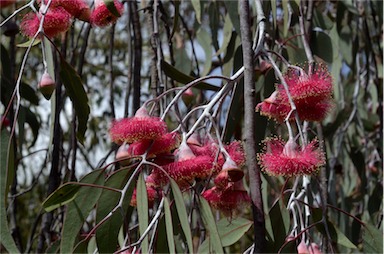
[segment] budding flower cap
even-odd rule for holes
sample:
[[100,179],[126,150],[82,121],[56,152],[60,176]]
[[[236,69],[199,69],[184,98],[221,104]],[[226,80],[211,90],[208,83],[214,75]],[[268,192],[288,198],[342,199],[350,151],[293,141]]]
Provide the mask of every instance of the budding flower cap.
[[223,189],[227,186],[229,182],[236,182],[242,179],[244,175],[244,173],[231,158],[227,158],[222,168],[222,169],[215,178],[214,181],[215,185],[219,188]]
[[[64,8],[60,7],[56,7],[54,8],[49,8],[45,16],[43,26],[44,33],[50,38],[56,37],[58,35],[63,32],[66,32],[69,28],[71,24],[71,16]],[[30,38],[34,37],[39,28],[41,19],[42,19],[42,14],[38,13],[31,12],[26,14],[23,18],[21,25],[21,32],[26,36]]]
[[318,146],[318,141],[314,140],[303,148],[293,145],[291,141],[287,142],[287,143],[278,138],[269,138],[263,141],[264,145],[264,149],[263,153],[259,153],[257,157],[262,170],[267,174],[276,176],[280,175],[284,176],[307,175],[317,172],[319,168],[325,164],[325,156],[323,151]]
[[44,72],[40,81],[38,85],[39,90],[40,90],[44,97],[48,100],[50,99],[56,86],[55,82],[49,74],[48,72]]
[[111,138],[114,143],[120,144],[125,142],[130,144],[131,143],[144,140],[154,140],[158,139],[167,132],[167,127],[165,122],[158,117],[142,116],[140,114],[130,118],[125,118],[112,122],[109,132]]
[[[159,198],[157,197],[159,196],[157,190],[152,187],[146,186],[148,202],[148,207],[151,208],[153,207],[155,199]],[[136,207],[137,205],[137,192],[135,187],[130,203],[131,206]]]
[[[103,0],[96,0],[94,1],[95,5],[95,8],[91,14],[91,15],[90,19],[92,24],[99,27],[103,27],[113,23],[119,18],[109,11]],[[124,7],[122,3],[117,0],[114,0],[114,4],[120,16],[123,12]]]

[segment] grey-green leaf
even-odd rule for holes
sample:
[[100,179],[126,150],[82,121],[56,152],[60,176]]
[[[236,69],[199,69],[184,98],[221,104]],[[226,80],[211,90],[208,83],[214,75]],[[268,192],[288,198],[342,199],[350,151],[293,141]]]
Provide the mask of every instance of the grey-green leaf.
[[66,89],[68,95],[72,102],[73,103],[78,121],[77,138],[79,139],[80,143],[84,143],[85,138],[85,134],[87,127],[87,123],[89,116],[90,112],[90,108],[88,104],[88,98],[83,85],[81,79],[72,66],[65,61],[65,59],[61,58],[61,63],[60,76]]

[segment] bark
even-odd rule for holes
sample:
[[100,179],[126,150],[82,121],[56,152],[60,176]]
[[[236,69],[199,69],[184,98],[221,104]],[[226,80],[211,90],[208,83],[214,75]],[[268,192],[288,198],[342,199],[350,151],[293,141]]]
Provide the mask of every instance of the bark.
[[252,206],[254,226],[254,253],[260,253],[265,252],[265,223],[261,190],[261,180],[260,169],[257,164],[256,155],[256,148],[255,135],[256,131],[255,118],[255,83],[253,58],[254,54],[252,47],[249,12],[250,13],[248,0],[242,0],[240,3],[240,20],[241,38],[243,50],[244,76],[244,135],[245,141],[246,161],[249,172],[249,179],[250,193],[252,202]]

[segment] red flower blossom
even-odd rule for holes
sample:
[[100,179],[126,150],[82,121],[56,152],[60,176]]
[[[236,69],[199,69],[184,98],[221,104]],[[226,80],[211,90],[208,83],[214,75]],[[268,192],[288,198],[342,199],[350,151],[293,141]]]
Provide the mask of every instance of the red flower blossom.
[[111,127],[109,133],[113,142],[120,144],[124,142],[128,143],[132,143],[137,141],[146,140],[155,140],[159,138],[166,133],[167,129],[166,123],[158,117],[151,117],[147,114],[145,109],[141,108],[137,112],[135,116],[130,118],[124,118],[113,122]]
[[290,105],[283,102],[279,95],[277,91],[276,91],[271,94],[271,96],[267,98],[256,106],[256,112],[260,112],[261,115],[266,116],[269,118],[273,118],[279,122],[283,122],[291,109]]
[[[149,186],[146,186],[147,191],[148,205],[149,208],[152,208],[154,204],[155,199],[157,199],[159,195],[156,189],[153,188]],[[136,207],[137,205],[137,192],[135,188],[130,202],[130,205]]]
[[151,157],[155,155],[167,153],[171,152],[173,150],[179,146],[180,142],[180,135],[177,133],[166,133],[160,137],[156,140],[152,141],[153,140],[142,140],[131,144],[128,149],[128,154],[133,155],[141,155],[145,153],[148,149],[148,156]]
[[[90,19],[92,24],[96,26],[103,27],[115,22],[118,18],[118,16],[116,16],[108,10],[108,9],[103,0],[96,0],[94,2],[95,4],[95,8],[92,13]],[[120,15],[123,13],[123,4],[117,0],[114,0],[114,4],[116,8],[116,9]]]
[[264,172],[270,175],[281,175],[285,176],[304,175],[311,174],[317,171],[319,167],[325,164],[325,156],[321,149],[317,147],[317,141],[315,140],[308,144],[303,149],[299,149],[295,141],[291,140],[286,143],[280,139],[276,138],[271,139],[267,139],[263,141],[265,145],[264,153],[258,154],[258,160],[261,167]]
[[203,192],[202,195],[209,203],[212,207],[222,212],[227,216],[231,216],[235,214],[239,210],[245,206],[249,205],[251,200],[248,194],[244,188],[242,181],[237,181],[239,182],[233,183],[224,190],[214,187]]
[[[298,115],[301,120],[314,121],[322,121],[330,111],[333,105],[331,97],[332,97],[332,79],[329,73],[325,67],[320,64],[313,69],[311,74],[308,74],[303,71],[299,71],[296,69],[289,69],[284,78],[288,86],[289,93],[296,107]],[[277,85],[277,90],[268,98],[256,106],[256,111],[259,111],[261,115],[267,116],[281,122],[286,118],[291,109],[287,93],[283,86],[284,85]],[[290,116],[293,118],[294,114]]]
[[[63,32],[67,31],[71,24],[71,16],[66,10],[61,7],[55,8],[50,8],[45,15],[43,26],[44,33],[51,38],[56,36]],[[30,38],[34,37],[39,28],[41,18],[43,14],[29,13],[24,16],[24,17],[21,23],[21,32],[26,36]]]
[[239,141],[234,141],[225,146],[225,148],[228,153],[230,156],[230,157],[240,169],[245,163],[245,154],[242,145],[243,144]]
[[[84,21],[89,22],[91,11],[90,13],[90,8],[86,1],[84,0],[51,0],[51,3],[49,7],[50,8],[62,7],[63,8],[70,14],[74,17]],[[49,0],[44,0],[44,4],[48,4]]]
[[201,179],[205,179],[212,175],[217,174],[218,168],[214,165],[212,157],[206,155],[196,156],[189,147],[186,143],[182,143],[176,152],[176,161],[167,165],[163,166],[164,170],[181,186],[186,186],[191,183],[197,178]]

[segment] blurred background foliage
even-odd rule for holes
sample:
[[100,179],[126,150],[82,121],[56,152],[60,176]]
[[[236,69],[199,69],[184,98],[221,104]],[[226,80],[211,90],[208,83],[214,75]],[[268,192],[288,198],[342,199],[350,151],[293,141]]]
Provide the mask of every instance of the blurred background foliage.
[[[60,87],[51,101],[46,101],[37,90],[37,84],[43,72],[41,43],[32,47],[22,74],[20,72],[21,63],[26,51],[26,38],[16,31],[21,19],[30,9],[22,11],[1,28],[1,113],[8,107],[18,75],[22,75],[19,107],[16,101],[12,102],[7,116],[12,126],[3,127],[1,138],[1,167],[2,223],[7,220],[10,233],[21,252],[40,252],[54,250],[58,241],[65,234],[62,230],[64,215],[67,210],[63,207],[56,209],[50,222],[49,239],[45,236],[42,203],[49,193],[65,182],[75,181],[114,160],[115,147],[108,138],[108,128],[113,119],[132,115],[143,102],[173,87],[181,86],[198,77],[214,74],[230,76],[242,67],[239,14],[237,1],[193,1],[129,1],[125,3],[125,12],[115,25],[104,28],[97,28],[76,19],[67,33],[54,39],[54,43],[68,64],[60,66],[71,77],[79,75],[86,91],[90,112],[83,144],[76,137],[77,123],[76,116],[83,114],[75,111],[71,100],[83,100],[83,96],[70,98],[67,84],[63,87],[61,75],[55,73],[57,83]],[[347,0],[335,1],[273,0],[263,2],[263,9],[267,19],[265,42],[269,49],[283,56],[292,64],[304,65],[307,60],[302,43],[299,23],[300,5],[308,9],[305,23],[308,30],[307,39],[317,62],[325,63],[332,75],[334,82],[334,107],[330,115],[321,124],[309,124],[309,136],[318,136],[326,150],[327,161],[325,172],[328,203],[326,219],[333,229],[331,233],[334,252],[382,252],[382,224],[383,176],[382,172],[383,120],[382,102],[383,94],[383,10],[382,1],[361,1]],[[289,231],[290,218],[285,206],[288,196],[281,192],[292,184],[291,180],[263,175],[263,194],[269,252],[296,251],[288,244],[281,250]],[[225,130],[224,141],[242,138],[242,80],[237,89],[226,102],[220,127]],[[225,252],[243,252],[253,243],[250,227],[251,211],[246,208],[234,222],[240,225],[229,238],[237,241],[229,241]],[[259,102],[273,93],[276,81],[275,74],[261,59],[257,59],[255,90]],[[193,89],[194,95],[191,102],[180,104],[180,113],[185,114],[193,108],[208,101],[221,82]],[[280,125],[258,116],[257,141],[271,134],[284,135]],[[321,226],[310,229],[314,242],[320,244],[326,234]],[[25,2],[19,1],[12,6],[1,10],[2,21]],[[92,228],[94,217],[92,212],[79,234],[87,233]],[[255,5],[250,0],[253,34],[257,28]],[[323,210],[313,207],[311,211],[314,221],[324,218]],[[53,70],[59,70],[59,56],[52,48]],[[1,243],[9,241],[3,223]],[[51,190],[52,170],[57,170],[56,182]],[[137,213],[130,208],[133,220],[130,225],[136,225]],[[313,179],[315,189],[321,186],[320,176]],[[8,142],[10,128],[16,123],[13,138]],[[175,235],[184,239],[185,235],[175,228]],[[108,186],[119,185],[117,176]],[[219,221],[217,226],[220,234],[225,231]],[[95,242],[88,242],[88,251],[95,246]],[[178,226],[180,220],[176,216],[172,222]],[[159,244],[157,251],[169,251]],[[154,15],[154,2],[159,5]],[[133,229],[133,239],[138,230]],[[166,230],[162,224],[159,230]],[[182,246],[175,246],[180,251]]]

